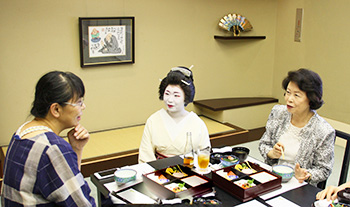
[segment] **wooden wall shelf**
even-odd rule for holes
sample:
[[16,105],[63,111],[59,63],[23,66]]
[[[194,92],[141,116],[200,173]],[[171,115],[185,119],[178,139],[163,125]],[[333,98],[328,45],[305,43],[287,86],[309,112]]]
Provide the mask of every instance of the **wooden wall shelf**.
[[266,36],[226,36],[214,35],[214,39],[230,40],[234,40],[249,39],[266,39]]

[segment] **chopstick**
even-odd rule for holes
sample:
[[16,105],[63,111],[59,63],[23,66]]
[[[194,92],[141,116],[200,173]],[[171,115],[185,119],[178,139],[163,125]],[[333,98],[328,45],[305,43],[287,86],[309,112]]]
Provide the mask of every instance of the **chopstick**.
[[180,167],[179,166],[179,165],[176,166],[179,168],[180,172],[184,173]]
[[254,169],[250,166],[248,161],[245,161],[247,164],[249,168],[253,170]]
[[285,159],[284,152],[283,148],[281,147],[282,158]]

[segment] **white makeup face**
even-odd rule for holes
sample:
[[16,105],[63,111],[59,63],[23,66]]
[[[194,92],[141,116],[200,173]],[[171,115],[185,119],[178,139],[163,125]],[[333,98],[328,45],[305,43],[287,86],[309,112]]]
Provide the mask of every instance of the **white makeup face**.
[[309,98],[308,100],[307,95],[305,91],[300,90],[297,84],[293,82],[289,82],[285,94],[285,99],[287,106],[288,111],[293,114],[297,114],[299,115],[304,113],[308,113],[310,111]]
[[164,92],[163,96],[163,100],[169,112],[179,112],[183,110],[184,110],[185,104],[185,95],[183,91],[180,86],[176,85],[168,85]]

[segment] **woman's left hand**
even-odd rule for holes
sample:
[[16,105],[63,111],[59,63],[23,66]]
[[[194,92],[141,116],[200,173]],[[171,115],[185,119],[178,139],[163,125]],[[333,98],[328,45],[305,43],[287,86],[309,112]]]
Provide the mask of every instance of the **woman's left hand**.
[[79,124],[76,126],[71,130],[67,134],[69,142],[74,150],[79,150],[79,151],[83,150],[84,147],[88,141],[90,137],[90,136],[89,132],[80,124]]
[[295,170],[295,175],[296,179],[300,182],[298,183],[302,183],[303,181],[308,179],[311,175],[306,169],[302,168],[301,168],[299,163],[296,163]]

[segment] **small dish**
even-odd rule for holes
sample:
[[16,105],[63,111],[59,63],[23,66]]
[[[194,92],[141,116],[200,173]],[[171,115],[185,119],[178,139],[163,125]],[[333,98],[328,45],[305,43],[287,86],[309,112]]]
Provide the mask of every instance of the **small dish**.
[[233,155],[225,155],[221,157],[220,161],[223,166],[226,167],[238,164],[239,162],[239,158]]
[[222,157],[226,154],[222,153],[211,153],[210,158],[210,163],[213,164],[219,164],[220,162],[221,157]]

